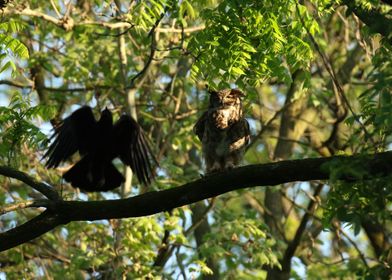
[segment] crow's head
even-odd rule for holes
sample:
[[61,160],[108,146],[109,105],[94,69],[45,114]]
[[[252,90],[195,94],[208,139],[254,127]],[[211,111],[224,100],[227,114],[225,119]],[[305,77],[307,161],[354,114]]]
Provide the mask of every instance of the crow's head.
[[99,121],[102,125],[107,126],[112,126],[113,122],[113,119],[111,111],[106,107],[105,108],[101,113],[101,116]]

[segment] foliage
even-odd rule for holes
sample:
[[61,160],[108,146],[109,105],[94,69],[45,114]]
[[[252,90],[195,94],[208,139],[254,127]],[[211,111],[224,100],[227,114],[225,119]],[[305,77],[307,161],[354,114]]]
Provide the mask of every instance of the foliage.
[[392,83],[392,64],[389,58],[391,55],[391,51],[390,47],[382,47],[377,50],[377,52],[373,58],[374,69],[368,74],[368,80],[371,86],[360,95],[361,112],[361,116],[371,132],[378,149],[382,149],[382,147],[387,147],[391,142],[389,135],[391,134],[392,126],[392,118],[390,113],[392,110],[392,101],[391,97]]
[[[62,118],[80,106],[87,104],[93,107],[96,114],[106,106],[114,109],[116,119],[123,112],[135,111],[160,163],[156,182],[150,188],[142,187],[133,179],[130,195],[137,195],[149,191],[173,188],[199,178],[203,171],[200,142],[192,131],[195,121],[208,106],[207,84],[211,88],[237,87],[245,92],[244,105],[254,136],[246,154],[244,165],[282,159],[378,152],[390,149],[392,137],[392,76],[391,47],[388,41],[355,16],[344,1],[312,0],[305,1],[197,0],[102,1],[98,0],[56,1],[15,1],[5,9],[0,26],[0,148],[0,164],[12,166],[31,175],[37,180],[50,183],[65,200],[89,200],[118,199],[124,196],[120,189],[105,193],[86,194],[77,192],[59,178],[75,159],[54,170],[47,170],[40,160],[49,140],[47,134]],[[69,223],[27,243],[0,254],[0,279],[66,278],[71,279],[191,279],[212,277],[226,279],[264,279],[283,269],[282,277],[300,279],[387,279],[390,274],[391,252],[391,178],[368,179],[361,166],[340,161],[325,167],[333,171],[329,182],[287,184],[283,186],[253,188],[220,196],[207,205],[200,203],[152,216],[129,219]],[[5,177],[0,177],[0,208],[42,198],[27,186]],[[42,209],[18,208],[0,216],[0,229],[7,230],[34,218]],[[385,1],[362,0],[351,2],[387,19],[391,8]],[[360,180],[355,183],[342,183],[338,178],[347,173]],[[369,221],[380,231],[368,235]]]
[[225,274],[233,276],[244,268],[245,271],[250,270],[257,266],[270,267],[279,266],[278,257],[273,251],[276,242],[272,236],[267,236],[267,228],[257,217],[254,212],[242,214],[228,207],[215,212],[215,221],[216,219],[215,230],[205,236],[204,243],[200,249],[204,257],[214,257],[226,261],[222,264],[224,268]]
[[3,161],[6,157],[11,164],[10,159],[21,159],[24,147],[35,150],[39,148],[41,143],[46,140],[46,136],[41,132],[39,127],[34,122],[38,117],[46,120],[50,119],[54,114],[54,107],[40,105],[32,106],[28,96],[22,96],[19,92],[15,92],[12,96],[9,104],[7,107],[3,106],[0,107],[0,135],[1,139],[0,144],[0,157]]
[[[203,17],[206,21],[206,29],[195,36],[191,41],[189,47],[196,57],[196,62],[192,67],[194,77],[205,79],[209,84],[216,86],[214,80],[222,81],[220,87],[227,86],[231,81],[242,87],[246,83],[256,85],[267,78],[275,78],[288,84],[291,82],[291,73],[300,68],[307,68],[312,57],[312,50],[304,38],[304,31],[296,12],[296,1],[279,1],[272,3],[248,1],[224,1],[216,9],[206,9],[203,13]],[[305,23],[313,35],[318,29],[317,23],[307,14],[306,9],[301,7],[302,16],[306,19]]]
[[362,223],[367,220],[377,221],[382,224],[391,219],[391,212],[388,210],[391,206],[391,187],[390,178],[384,178],[380,179],[374,180],[372,187],[373,191],[369,193],[369,186],[367,182],[349,184],[347,183],[338,183],[334,185],[329,195],[324,213],[325,223],[330,224],[333,219],[337,218],[341,221],[350,223],[353,227],[355,235],[360,232]]
[[11,52],[17,58],[26,59],[29,57],[29,53],[27,47],[20,41],[12,36],[12,33],[16,33],[20,31],[25,26],[20,22],[15,20],[11,20],[7,22],[0,22],[0,66],[1,64],[0,73],[1,73],[10,68],[14,71],[16,71],[16,67],[13,61],[9,59],[4,65],[3,62],[6,58],[10,56]]

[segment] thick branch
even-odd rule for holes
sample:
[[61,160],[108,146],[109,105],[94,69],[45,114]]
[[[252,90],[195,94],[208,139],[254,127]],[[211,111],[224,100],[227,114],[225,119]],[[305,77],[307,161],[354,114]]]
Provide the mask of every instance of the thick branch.
[[48,198],[52,200],[59,200],[60,198],[56,191],[50,186],[49,185],[42,182],[37,182],[36,180],[22,172],[9,167],[4,166],[0,166],[0,175],[2,175],[7,177],[16,179],[30,186],[34,189],[41,193]]
[[[392,170],[392,151],[368,156],[338,156],[327,158],[319,158],[283,161],[279,162],[246,166],[214,174],[178,187],[162,191],[149,192],[144,194],[126,199],[98,201],[70,201],[54,200],[49,202],[51,212],[45,212],[36,218],[46,219],[38,221],[46,226],[36,227],[37,223],[32,223],[34,219],[10,231],[0,234],[0,252],[37,237],[58,225],[67,223],[71,221],[77,221],[124,218],[146,216],[166,211],[235,190],[255,186],[271,186],[294,181],[327,180],[331,173],[331,168],[327,166],[331,164],[348,165],[356,164],[362,168],[363,179],[368,179],[372,176],[384,176],[390,174]],[[339,179],[349,181],[359,180],[359,178],[353,178],[350,174],[350,167],[347,174],[343,172]],[[8,242],[11,235],[13,240],[19,240],[19,242]],[[7,176],[16,172],[12,173],[0,173]],[[7,169],[1,166],[0,171]],[[34,225],[33,229],[28,225]],[[34,232],[36,229],[40,233]],[[25,236],[30,235],[30,239]]]
[[0,252],[17,246],[21,244],[25,243],[38,237],[55,228],[63,223],[60,216],[47,210],[41,214],[22,225],[0,234]]

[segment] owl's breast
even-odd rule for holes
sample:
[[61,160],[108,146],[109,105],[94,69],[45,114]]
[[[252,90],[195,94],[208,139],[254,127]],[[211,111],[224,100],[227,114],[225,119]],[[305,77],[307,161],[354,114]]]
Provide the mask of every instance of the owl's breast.
[[212,125],[216,128],[221,130],[226,129],[227,129],[229,125],[229,121],[232,113],[230,108],[220,108],[222,109],[218,109],[211,112],[211,117]]
[[228,131],[226,130],[222,130],[215,128],[210,128],[205,131],[205,134],[203,140],[203,150],[207,152],[209,154],[213,154],[220,157],[223,156],[227,155],[230,151],[230,147],[231,143],[230,137],[228,137]]

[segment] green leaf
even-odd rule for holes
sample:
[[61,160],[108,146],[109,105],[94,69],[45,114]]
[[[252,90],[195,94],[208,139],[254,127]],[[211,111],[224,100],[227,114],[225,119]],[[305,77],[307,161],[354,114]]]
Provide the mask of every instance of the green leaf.
[[232,67],[231,70],[231,72],[235,73],[237,75],[243,75],[246,73],[240,68],[236,67]]

